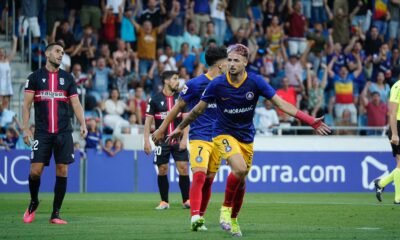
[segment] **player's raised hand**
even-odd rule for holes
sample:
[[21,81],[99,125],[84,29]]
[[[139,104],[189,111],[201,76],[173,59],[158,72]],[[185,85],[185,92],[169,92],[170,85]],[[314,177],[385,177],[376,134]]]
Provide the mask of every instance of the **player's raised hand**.
[[30,129],[28,128],[24,130],[23,131],[23,139],[25,144],[29,146],[31,146],[31,142],[33,141],[33,135]]
[[331,133],[331,129],[323,122],[324,117],[319,117],[321,118],[316,118],[312,126],[316,131],[319,135],[327,135]]
[[81,125],[80,130],[80,134],[82,138],[86,138],[88,131],[85,125]]
[[167,136],[166,142],[169,144],[170,144],[175,140],[179,141],[179,140],[182,136],[183,134],[183,130],[178,127],[173,131],[173,132],[168,135]]
[[163,132],[158,129],[152,134],[152,139],[155,144],[157,144],[161,142],[164,138],[165,136],[164,132]]
[[399,145],[399,136],[397,135],[392,135],[391,139],[390,143],[391,141],[391,144],[395,145]]

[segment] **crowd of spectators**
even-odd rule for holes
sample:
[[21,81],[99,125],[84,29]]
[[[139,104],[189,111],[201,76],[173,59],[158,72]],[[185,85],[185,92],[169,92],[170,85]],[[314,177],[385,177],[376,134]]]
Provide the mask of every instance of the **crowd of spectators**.
[[[325,116],[325,120],[329,126],[362,126],[381,127],[387,125],[388,99],[390,87],[398,78],[400,71],[399,37],[400,33],[400,0],[208,0],[50,0],[15,0],[21,25],[19,33],[26,33],[26,27],[31,28],[34,39],[40,46],[41,40],[63,42],[66,53],[62,62],[62,68],[72,73],[80,88],[81,93],[85,93],[85,107],[88,112],[98,106],[104,113],[104,131],[110,132],[122,126],[125,133],[137,132],[136,128],[144,123],[146,100],[154,93],[161,89],[160,73],[166,70],[178,70],[182,85],[189,79],[204,72],[206,68],[204,53],[208,47],[238,43],[248,46],[251,52],[247,70],[261,75],[277,90],[277,94],[292,104],[314,116]],[[268,101],[260,100],[260,107],[256,112],[255,123],[259,134],[273,135],[272,128],[284,123],[294,125],[303,124],[273,107]],[[353,134],[354,130],[338,132],[338,134]],[[369,131],[364,134],[382,134],[375,131]],[[3,22],[2,29],[6,27]]]

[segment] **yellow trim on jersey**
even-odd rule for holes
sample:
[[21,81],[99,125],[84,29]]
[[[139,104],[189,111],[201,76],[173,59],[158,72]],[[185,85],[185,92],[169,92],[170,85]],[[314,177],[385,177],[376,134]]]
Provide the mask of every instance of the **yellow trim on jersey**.
[[240,142],[235,138],[229,135],[220,135],[214,138],[213,137],[213,141],[215,146],[219,151],[222,159],[227,159],[228,161],[230,157],[236,154],[241,154],[246,162],[247,167],[248,171],[252,165],[253,156],[254,154],[253,147],[253,143],[244,143]]
[[[390,91],[390,96],[389,101],[393,103],[400,104],[400,80],[398,80],[392,87]],[[397,114],[396,116],[397,120],[400,120],[400,107],[398,107]]]
[[226,75],[226,77],[229,84],[236,88],[238,88],[244,83],[247,78],[247,73],[245,70],[243,77],[243,78],[240,82],[236,83],[233,83],[228,72]]
[[192,140],[189,142],[190,154],[190,162],[191,168],[206,168],[210,172],[216,173],[218,170],[221,163],[220,155],[217,149],[214,148],[214,144],[215,143],[206,141],[200,140]]
[[212,80],[214,79],[212,77],[208,75],[208,73],[207,73],[205,74],[204,74],[207,79]]

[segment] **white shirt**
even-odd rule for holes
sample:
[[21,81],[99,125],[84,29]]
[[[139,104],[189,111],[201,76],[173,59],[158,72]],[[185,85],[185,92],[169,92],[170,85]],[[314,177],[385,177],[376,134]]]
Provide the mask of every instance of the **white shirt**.
[[164,71],[177,71],[178,69],[176,65],[176,61],[174,57],[169,57],[169,58],[165,55],[161,55],[159,58],[159,62],[163,63],[164,65]]
[[278,125],[279,123],[279,119],[277,113],[274,109],[267,109],[264,107],[259,107],[255,109],[256,117],[257,119],[258,117],[258,122],[256,126],[257,132],[264,135],[268,136],[272,136],[272,129],[270,129],[271,124],[272,125]]
[[286,76],[289,80],[289,85],[294,86],[298,86],[299,84],[298,80],[297,80],[296,76],[300,79],[302,80],[303,74],[303,68],[299,60],[297,63],[293,65],[289,62],[286,63],[284,68],[286,75]]
[[114,14],[118,14],[119,12],[118,7],[119,9],[119,7],[123,2],[123,0],[107,0],[107,5],[105,6],[110,7],[114,8],[113,9],[113,12]]
[[211,17],[214,18],[222,20],[225,20],[225,10],[220,7],[221,4],[222,6],[222,0],[213,0],[210,5],[210,7]]
[[123,101],[119,100],[115,103],[113,100],[109,99],[105,101],[105,111],[110,115],[119,115],[119,116],[123,114],[125,110],[126,106],[126,105]]

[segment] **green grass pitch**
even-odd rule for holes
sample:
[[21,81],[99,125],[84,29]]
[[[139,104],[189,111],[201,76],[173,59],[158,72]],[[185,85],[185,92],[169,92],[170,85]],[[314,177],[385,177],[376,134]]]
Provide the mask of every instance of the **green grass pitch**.
[[[49,239],[53,240],[72,239],[76,240],[95,239],[204,239],[210,240],[219,239],[231,239],[230,233],[221,231],[218,224],[219,208],[223,197],[222,193],[213,194],[206,217],[207,232],[190,232],[189,227],[189,210],[182,209],[179,194],[170,194],[171,209],[162,211],[153,210],[158,202],[158,194],[67,194],[64,203],[61,216],[69,221],[69,225],[50,225],[48,221],[52,205],[52,194],[40,194],[41,203],[38,210],[35,221],[31,224],[22,224],[22,215],[28,203],[28,193],[22,194],[10,194],[0,193],[0,239]],[[384,193],[384,203],[378,203],[372,193],[308,194],[246,194],[244,203],[239,219],[244,239],[277,239],[282,240],[291,239],[295,240],[308,239],[400,239],[400,206],[392,204],[393,193]]]

